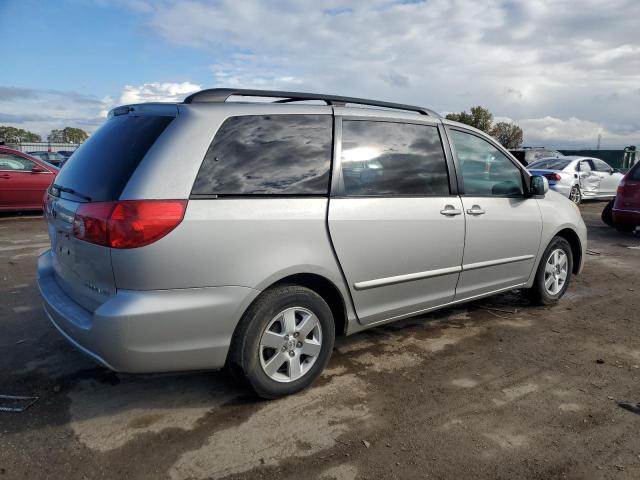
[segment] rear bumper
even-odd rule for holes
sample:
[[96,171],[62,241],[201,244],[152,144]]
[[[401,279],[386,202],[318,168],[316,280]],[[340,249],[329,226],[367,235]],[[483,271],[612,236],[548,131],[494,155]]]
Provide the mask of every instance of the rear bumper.
[[224,366],[233,332],[243,312],[260,292],[247,287],[230,286],[147,291],[120,290],[93,312],[86,310],[69,297],[58,285],[53,270],[51,252],[47,251],[38,258],[38,284],[44,303],[45,312],[62,335],[76,347],[107,368],[120,372],[143,373],[205,369],[217,369]]
[[636,226],[640,225],[640,209],[618,209],[614,208],[612,211],[613,221],[615,225]]

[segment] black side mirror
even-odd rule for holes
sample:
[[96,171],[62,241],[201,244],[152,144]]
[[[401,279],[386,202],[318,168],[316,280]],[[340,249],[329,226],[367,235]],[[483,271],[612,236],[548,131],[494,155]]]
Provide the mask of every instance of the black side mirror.
[[33,166],[31,170],[32,173],[41,173],[45,171],[45,170],[40,167],[36,166]]
[[544,196],[548,192],[549,188],[548,180],[544,176],[535,175],[531,177],[531,186],[530,188],[532,196]]

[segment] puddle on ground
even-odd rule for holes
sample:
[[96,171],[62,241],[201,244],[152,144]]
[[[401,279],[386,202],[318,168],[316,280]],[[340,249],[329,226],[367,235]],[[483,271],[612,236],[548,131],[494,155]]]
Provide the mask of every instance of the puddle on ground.
[[[71,351],[72,346],[67,349],[60,349],[54,353],[47,355],[43,357],[39,356],[32,360],[25,363],[23,367],[13,372],[18,376],[32,373],[36,373],[54,378],[61,377],[73,374],[84,368],[95,368],[96,364],[87,357],[75,351]],[[33,344],[35,339],[36,338],[27,338],[23,339]]]
[[424,359],[423,353],[433,353],[438,352],[465,339],[473,337],[484,331],[484,327],[465,325],[461,328],[445,328],[447,324],[441,324],[442,328],[440,337],[429,337],[419,338],[415,336],[397,335],[391,334],[378,340],[374,345],[377,349],[375,353],[371,352],[366,352],[353,357],[354,361],[366,366],[375,372],[391,372],[406,368],[414,367],[420,364]]
[[215,432],[209,438],[199,449],[184,453],[171,469],[170,474],[171,479],[191,478],[195,479],[218,478],[247,471],[262,465],[271,466],[278,465],[281,460],[310,456],[320,451],[334,446],[339,436],[349,431],[353,425],[370,417],[369,410],[364,402],[368,394],[365,382],[354,374],[332,377],[328,383],[301,393],[268,403],[242,424]]
[[167,428],[194,429],[197,421],[213,409],[232,399],[236,395],[229,391],[228,385],[216,382],[213,375],[195,374],[146,376],[118,376],[120,383],[113,385],[94,379],[81,381],[69,394],[70,400],[71,427],[80,441],[89,448],[103,452],[120,447],[142,432],[158,432]]

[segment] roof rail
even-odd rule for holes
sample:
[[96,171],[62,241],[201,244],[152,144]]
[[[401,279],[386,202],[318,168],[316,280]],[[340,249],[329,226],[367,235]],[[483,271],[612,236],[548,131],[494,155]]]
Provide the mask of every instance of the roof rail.
[[215,88],[213,89],[208,89],[193,93],[185,98],[184,103],[224,103],[229,97],[234,96],[262,97],[279,98],[275,103],[286,103],[298,101],[313,100],[323,101],[330,105],[337,105],[342,106],[346,104],[354,104],[372,106],[394,109],[416,112],[421,114],[440,118],[440,115],[434,111],[426,108],[409,105],[361,98],[319,94],[298,92],[246,89]]

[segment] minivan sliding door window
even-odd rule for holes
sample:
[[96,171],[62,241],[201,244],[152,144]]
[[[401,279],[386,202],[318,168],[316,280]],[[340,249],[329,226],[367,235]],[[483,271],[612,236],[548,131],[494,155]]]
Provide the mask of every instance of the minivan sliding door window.
[[344,195],[349,196],[446,196],[450,195],[446,160],[437,127],[428,125],[404,123],[361,120],[344,120],[342,124],[342,149],[341,168],[344,184]]

